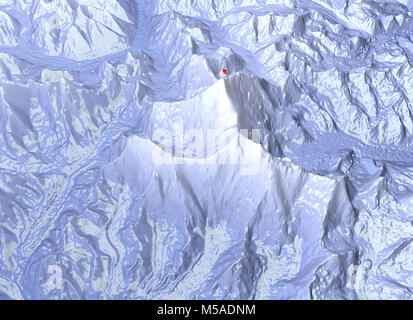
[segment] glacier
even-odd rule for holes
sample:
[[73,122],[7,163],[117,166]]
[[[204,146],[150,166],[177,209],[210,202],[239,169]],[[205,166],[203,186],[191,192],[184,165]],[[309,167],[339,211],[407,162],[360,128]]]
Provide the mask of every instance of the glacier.
[[413,299],[413,110],[413,1],[405,0],[9,0],[0,1],[0,299]]

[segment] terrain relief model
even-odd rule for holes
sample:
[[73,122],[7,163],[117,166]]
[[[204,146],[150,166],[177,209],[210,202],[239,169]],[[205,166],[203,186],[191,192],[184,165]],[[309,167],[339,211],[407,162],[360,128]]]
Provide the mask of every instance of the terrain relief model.
[[413,299],[413,0],[49,0],[0,0],[0,299]]

